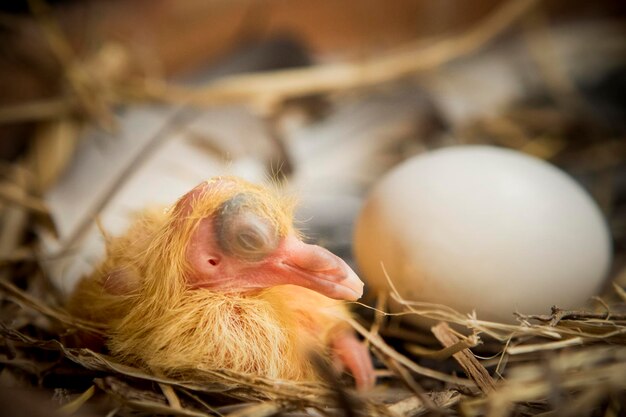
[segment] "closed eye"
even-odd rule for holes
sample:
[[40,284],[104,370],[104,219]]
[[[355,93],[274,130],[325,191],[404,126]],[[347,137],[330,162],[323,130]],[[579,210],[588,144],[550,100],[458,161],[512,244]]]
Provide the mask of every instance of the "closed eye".
[[271,223],[254,212],[250,206],[249,198],[239,195],[228,201],[223,205],[216,220],[216,229],[218,233],[218,241],[223,250],[228,254],[250,261],[258,261],[264,258],[277,247],[279,238],[276,231]]
[[253,251],[260,250],[267,245],[266,239],[259,231],[252,229],[246,231],[240,232],[238,236],[237,235],[238,245],[244,250],[249,251]]

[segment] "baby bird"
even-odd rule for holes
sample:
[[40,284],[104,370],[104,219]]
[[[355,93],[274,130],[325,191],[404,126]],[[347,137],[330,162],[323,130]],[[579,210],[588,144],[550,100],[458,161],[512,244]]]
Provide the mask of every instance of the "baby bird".
[[185,376],[199,369],[226,369],[278,379],[316,380],[316,373],[308,359],[309,350],[328,350],[334,363],[353,374],[358,389],[366,389],[374,385],[374,373],[369,353],[343,319],[350,314],[341,300],[357,300],[362,295],[363,283],[344,261],[321,247],[303,243],[293,225],[293,202],[271,190],[234,177],[217,177],[199,185],[181,198],[168,212],[144,212],[125,235],[110,240],[107,245],[107,257],[92,275],[79,282],[67,305],[72,314],[108,325],[106,345],[112,354],[124,362],[141,366],[154,372],[172,376]]

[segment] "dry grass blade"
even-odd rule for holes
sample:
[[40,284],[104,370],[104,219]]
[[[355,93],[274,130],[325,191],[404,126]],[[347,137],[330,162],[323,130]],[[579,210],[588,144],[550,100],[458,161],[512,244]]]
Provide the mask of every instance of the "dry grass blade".
[[75,100],[83,112],[89,115],[92,120],[106,129],[111,131],[115,125],[115,119],[110,106],[106,99],[110,95],[98,87],[98,83],[94,81],[85,64],[79,61],[69,41],[64,35],[59,23],[53,18],[50,7],[43,0],[28,0],[29,6],[52,52],[55,56],[63,69],[63,74],[70,86],[73,97],[71,101]]
[[[490,393],[487,397],[470,400],[464,403],[464,411],[468,416],[483,415],[488,410],[487,416],[500,417],[509,415],[516,403],[538,401],[543,401],[551,395],[555,389],[564,390],[571,392],[589,392],[599,387],[603,387],[603,395],[594,395],[595,400],[601,400],[608,392],[623,391],[626,387],[626,349],[614,347],[592,347],[581,351],[564,352],[561,356],[552,358],[547,361],[539,361],[520,366],[511,371],[506,381],[499,385],[497,390]],[[588,407],[594,405],[587,403]]]
[[205,409],[209,411],[212,415],[222,416],[222,414],[215,409],[215,408],[211,406],[204,400],[198,395],[194,393],[193,393],[187,389],[181,388],[179,388],[179,392],[183,394],[187,397],[191,399],[196,403],[200,405]]
[[239,410],[234,411],[226,415],[228,417],[268,417],[277,414],[281,411],[281,407],[277,404],[273,402],[261,402],[263,403],[254,404],[246,407]]
[[70,100],[63,98],[54,98],[52,99],[42,100],[18,105],[2,107],[0,109],[0,124],[24,122],[29,121],[54,120],[58,118],[65,117],[71,113],[74,105]]
[[34,181],[37,190],[41,193],[46,191],[57,182],[59,178],[63,173],[73,157],[79,142],[80,126],[78,122],[69,118],[62,118],[46,123],[41,123],[38,127],[36,132],[32,140],[31,147],[26,162],[29,171],[33,173]]
[[101,213],[107,206],[116,194],[134,173],[169,139],[176,128],[198,115],[196,112],[185,111],[181,108],[173,112],[169,119],[162,127],[146,144],[143,150],[121,170],[116,178],[95,205],[93,211],[73,231],[64,243],[61,250],[54,255],[60,257],[66,256],[85,235]]
[[338,373],[324,357],[315,351],[309,352],[309,357],[319,375],[331,388],[334,393],[336,403],[343,411],[345,417],[355,417],[362,407],[357,398],[351,395],[341,381]]
[[372,334],[353,319],[347,319],[347,322],[360,334],[384,354],[392,358],[415,373],[449,383],[469,387],[473,387],[474,383],[469,380],[452,376],[438,371],[418,365],[405,356],[400,354],[388,345],[384,341],[380,336]]
[[[275,401],[281,408],[302,409],[309,407],[324,409],[335,402],[336,393],[319,384],[311,383],[301,383],[290,381],[273,380],[246,374],[240,374],[225,370],[196,370],[180,379],[176,379],[152,375],[143,370],[119,363],[110,357],[87,349],[68,348],[56,340],[38,340],[3,325],[0,328],[0,334],[7,340],[16,341],[31,347],[61,352],[65,358],[91,371],[102,372],[134,380],[154,382],[158,385],[184,390],[197,394],[207,394],[238,401],[262,402]],[[204,414],[189,414],[189,410],[183,409],[176,411],[177,407],[168,404],[166,396],[160,392],[159,397],[163,399],[162,404],[152,398],[149,403],[127,398],[122,402],[127,406],[144,411],[149,410],[155,413],[165,412],[178,415],[206,415]],[[364,400],[362,403],[364,412],[370,415],[386,415],[375,402]],[[263,409],[269,412],[267,408],[259,406],[259,410]],[[103,388],[101,382],[98,387]],[[121,395],[118,391],[117,398]]]
[[[494,337],[498,342],[490,341],[492,352],[505,353],[497,360],[499,372],[503,369],[502,362],[509,362],[504,382],[496,385],[484,369],[469,351],[459,363],[465,363],[466,372],[481,384],[486,396],[462,401],[460,406],[463,414],[470,416],[481,415],[505,416],[513,413],[532,414],[552,408],[579,411],[558,395],[583,394],[590,403],[579,406],[580,410],[591,410],[615,392],[623,392],[626,384],[625,362],[626,328],[623,320],[624,303],[612,305],[603,303],[606,312],[599,313],[574,310],[569,311],[554,308],[552,314],[543,316],[531,316],[516,314],[520,321],[518,325],[483,321],[472,315],[465,316],[447,307],[434,304],[403,300],[389,279],[392,298],[399,302],[404,310],[401,314],[414,314],[431,319],[436,319],[463,326],[477,334],[484,333]],[[454,346],[460,340],[456,337],[445,341],[444,345]],[[467,365],[470,361],[478,363],[479,369],[470,369]],[[613,344],[618,346],[600,348],[602,344]],[[515,361],[510,360],[508,354],[515,354]],[[619,294],[623,289],[618,286],[614,290]],[[559,351],[558,356],[546,354]],[[557,398],[556,403],[552,404],[552,398]],[[444,332],[451,335],[455,332]]]
[[138,390],[114,378],[109,377],[102,379],[97,379],[94,381],[100,389],[115,398],[124,406],[141,412],[145,412],[153,414],[162,414],[189,417],[209,417],[211,415],[198,410],[168,405],[165,398],[156,395],[151,391]]
[[514,334],[532,333],[532,334],[556,339],[560,339],[561,335],[552,328],[536,326],[532,328],[529,326],[520,326],[479,320],[473,315],[464,315],[450,307],[444,305],[425,302],[417,302],[404,299],[400,294],[386,270],[385,266],[381,262],[381,269],[389,285],[391,298],[401,305],[403,309],[402,315],[415,315],[434,320],[457,324],[465,327],[471,330],[475,333],[485,333],[497,340],[506,342]]
[[25,247],[21,247],[16,249],[10,254],[4,256],[0,258],[0,266],[7,264],[19,262],[24,262],[35,261],[36,257],[31,248]]
[[[486,370],[474,356],[468,348],[458,352],[453,355],[454,359],[459,363],[469,377],[476,382],[476,384],[483,393],[488,393],[495,390],[495,382]],[[431,328],[431,331],[444,346],[448,347],[456,345],[460,340],[446,323],[442,322]]]
[[4,279],[0,279],[0,288],[10,298],[20,305],[31,308],[52,319],[69,327],[97,334],[102,334],[105,328],[99,324],[76,318],[62,311],[52,307],[26,293]]
[[48,214],[48,209],[43,201],[36,197],[25,194],[22,188],[14,184],[4,182],[0,184],[0,200],[3,200],[9,203],[18,205],[28,210],[38,213],[46,215]]
[[[517,317],[522,321],[522,325],[509,324],[480,320],[474,315],[465,316],[446,306],[423,302],[414,302],[403,299],[392,287],[392,298],[402,305],[406,310],[405,315],[411,314],[439,321],[443,321],[463,326],[477,334],[483,333],[501,342],[505,342],[512,337],[529,336],[541,337],[559,340],[571,337],[583,337],[592,340],[602,340],[615,339],[615,341],[622,341],[626,332],[626,327],[618,320],[614,321],[607,319],[603,320],[591,319],[576,321],[566,321],[557,326],[531,324],[529,320],[535,317],[516,313]],[[600,317],[606,318],[606,314],[601,314]],[[575,323],[573,326],[567,323]]]
[[[19,205],[0,205],[0,257],[10,256],[22,243],[28,224],[28,214],[24,207]],[[28,194],[29,184],[28,176],[26,171],[17,165],[16,169],[12,169],[9,175],[9,181],[15,185],[16,198],[22,199]]]
[[93,385],[89,388],[82,394],[74,400],[62,406],[58,411],[63,414],[68,415],[74,414],[76,412],[94,395],[95,391],[95,387]]
[[163,394],[166,398],[168,402],[169,405],[173,408],[177,409],[181,409],[181,404],[179,399],[175,391],[171,386],[161,383],[160,382],[159,386]]
[[[414,396],[411,396],[388,407],[391,412],[397,415],[415,416],[423,413],[429,410],[419,398]],[[461,394],[457,391],[450,390],[446,391],[429,393],[429,397],[438,409],[449,409],[459,403],[461,399]]]
[[146,401],[140,401],[130,400],[125,403],[125,405],[137,410],[159,415],[168,415],[188,417],[210,417],[209,414],[199,411],[194,411],[186,409],[177,409],[167,405]]
[[567,339],[560,341],[536,344],[527,344],[519,346],[511,346],[506,348],[506,353],[513,355],[517,355],[541,351],[562,349],[568,347],[577,346],[581,345],[585,343],[585,339],[577,337],[573,338]]
[[378,355],[388,368],[390,368],[395,374],[399,376],[402,381],[409,390],[414,393],[415,397],[418,398],[422,405],[426,408],[432,411],[442,412],[431,398],[427,395],[425,391],[417,382],[408,371],[392,358],[385,359],[382,355]]
[[36,363],[29,359],[10,359],[5,355],[0,355],[0,363],[6,368],[14,368],[26,373],[30,375],[40,375],[47,370],[51,366],[48,364]]
[[535,6],[538,0],[512,0],[505,3],[465,33],[442,40],[422,48],[411,48],[407,51],[401,51],[386,57],[361,62],[321,65],[306,69],[283,70],[270,73],[233,76],[221,79],[203,88],[191,90],[155,82],[148,86],[147,91],[138,91],[138,95],[145,94],[152,99],[168,102],[201,105],[210,105],[234,103],[247,103],[264,106],[297,97],[341,91],[372,86],[398,79],[422,71],[430,70],[459,57],[472,53],[493,39]]
[[451,345],[438,350],[434,350],[413,344],[408,344],[404,347],[411,353],[418,356],[436,360],[445,360],[456,353],[466,349],[472,348],[478,345],[478,341],[476,337],[469,337],[467,338],[461,339],[457,342]]
[[64,74],[71,88],[71,96],[8,108],[0,109],[0,122],[27,120],[51,120],[65,117],[79,110],[110,131],[116,125],[111,109],[112,105],[127,100],[144,99],[188,105],[209,105],[243,103],[272,113],[277,104],[299,97],[365,88],[396,80],[420,72],[431,70],[460,57],[471,54],[488,43],[510,27],[533,8],[540,0],[509,0],[464,33],[437,41],[425,47],[405,47],[385,57],[356,62],[320,65],[304,69],[281,70],[268,73],[236,75],[220,79],[203,88],[190,89],[166,84],[159,80],[131,79],[127,76],[122,85],[118,76],[96,73],[89,62],[80,62],[56,22],[52,19],[45,3],[39,0],[30,0],[29,4],[49,46],[64,70]]
[[612,283],[612,286],[616,293],[622,300],[622,301],[626,302],[626,291],[620,286],[616,283]]

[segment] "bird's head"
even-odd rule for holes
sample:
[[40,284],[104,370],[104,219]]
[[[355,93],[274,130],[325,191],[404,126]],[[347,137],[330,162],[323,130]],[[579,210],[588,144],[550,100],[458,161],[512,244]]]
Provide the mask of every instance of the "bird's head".
[[291,284],[307,288],[334,299],[355,300],[361,297],[363,290],[363,283],[345,262],[324,248],[303,242],[293,225],[293,202],[270,189],[252,184],[236,177],[217,177],[198,186],[182,197],[173,208],[169,227],[177,229],[179,240],[179,258],[183,258],[182,267],[186,287],[203,288],[225,292],[248,293],[279,285]]

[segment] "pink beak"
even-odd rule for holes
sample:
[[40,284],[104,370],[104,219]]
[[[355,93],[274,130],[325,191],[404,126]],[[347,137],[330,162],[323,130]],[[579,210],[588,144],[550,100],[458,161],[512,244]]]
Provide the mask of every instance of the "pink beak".
[[336,299],[353,301],[362,297],[364,284],[355,273],[343,260],[322,247],[305,243],[293,236],[287,236],[280,245],[272,259],[272,268],[274,273],[281,278],[280,282],[274,284],[291,284],[301,286],[313,290],[331,298]]

